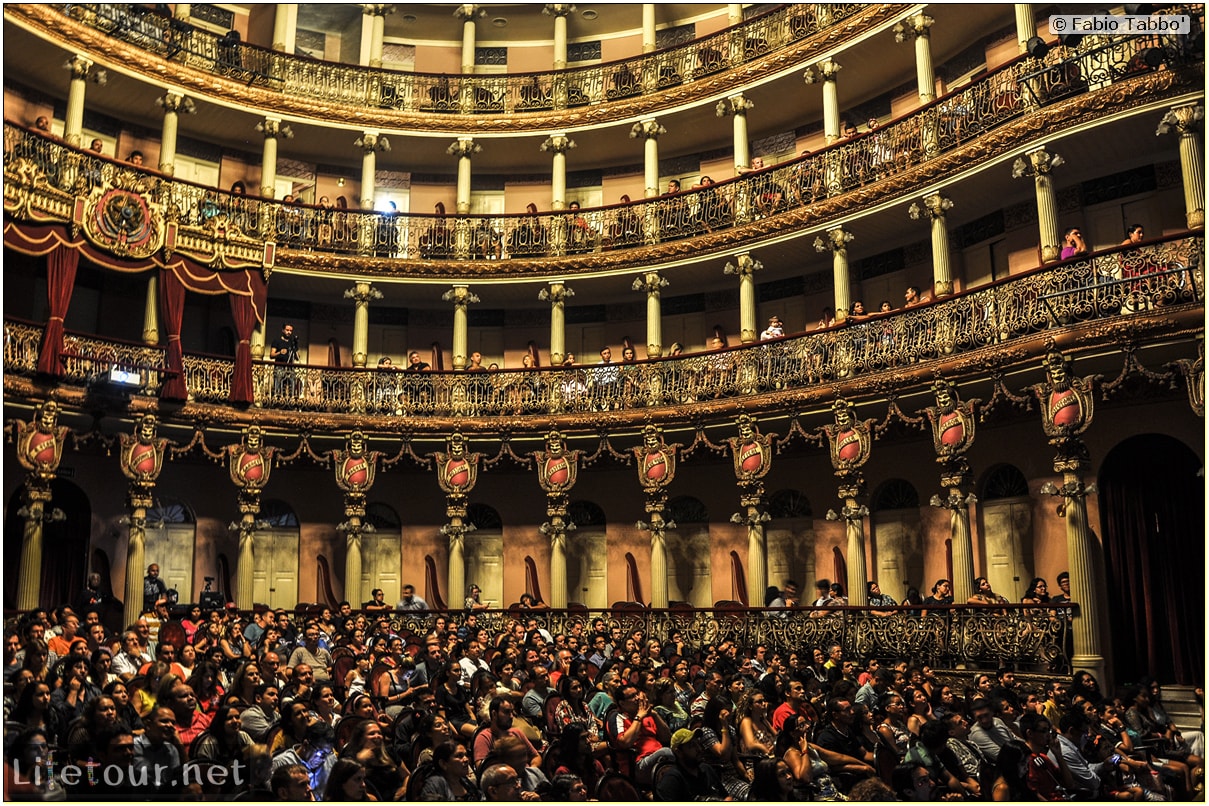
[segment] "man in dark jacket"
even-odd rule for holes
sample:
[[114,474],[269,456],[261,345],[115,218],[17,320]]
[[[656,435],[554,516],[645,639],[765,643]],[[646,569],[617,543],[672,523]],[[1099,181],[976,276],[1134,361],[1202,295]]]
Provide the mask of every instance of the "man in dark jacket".
[[666,802],[705,801],[722,801],[728,799],[718,773],[712,765],[702,763],[703,751],[699,743],[699,730],[680,729],[673,734],[670,742],[675,758],[675,762],[661,769],[657,767],[653,772],[655,785],[655,799]]

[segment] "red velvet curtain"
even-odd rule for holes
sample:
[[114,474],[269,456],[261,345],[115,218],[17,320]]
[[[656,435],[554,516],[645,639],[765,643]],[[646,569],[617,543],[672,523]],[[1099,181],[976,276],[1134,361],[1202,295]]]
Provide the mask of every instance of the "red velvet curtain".
[[171,270],[160,270],[159,298],[161,315],[167,332],[166,361],[169,373],[161,389],[161,399],[185,400],[187,396],[187,387],[183,367],[183,352],[180,337],[185,297],[185,287]]
[[231,386],[230,399],[232,403],[251,403],[253,399],[252,368],[251,362],[250,341],[256,321],[255,311],[250,297],[231,294],[229,296],[231,310],[238,338],[235,355],[234,369]]
[[64,322],[73,291],[79,259],[79,251],[61,245],[48,254],[47,261],[48,285],[48,296],[50,315],[44,331],[37,368],[39,373],[57,376],[62,374],[59,358],[63,348]]

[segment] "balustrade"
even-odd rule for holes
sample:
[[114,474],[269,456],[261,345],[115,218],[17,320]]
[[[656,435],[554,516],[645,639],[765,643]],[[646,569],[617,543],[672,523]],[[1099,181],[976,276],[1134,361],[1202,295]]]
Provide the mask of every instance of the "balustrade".
[[162,203],[166,216],[186,227],[235,229],[253,238],[274,241],[281,247],[359,256],[429,260],[466,260],[527,259],[626,250],[664,241],[698,237],[790,211],[864,187],[924,163],[1041,105],[1145,72],[1184,67],[1195,59],[1175,37],[1130,35],[1075,49],[1055,48],[1041,60],[1024,56],[974,83],[941,98],[903,118],[801,158],[694,190],[623,205],[536,214],[435,216],[430,214],[393,214],[295,204],[238,195],[186,182],[68,147],[10,123],[5,124],[6,172],[16,156],[26,158],[37,170],[15,180],[36,183],[39,170],[50,186],[76,194],[122,181]]
[[[1202,304],[1204,238],[1200,233],[1112,249],[1065,261],[929,304],[885,314],[848,318],[842,326],[728,350],[631,363],[475,372],[426,372],[256,363],[253,368],[255,401],[263,407],[321,412],[355,412],[387,417],[554,415],[629,410],[733,398],[807,387],[951,356],[1065,326]],[[64,350],[72,354],[63,383],[84,384],[91,368],[108,362],[144,366],[162,366],[161,348],[128,345],[69,334]],[[186,354],[184,365],[187,387],[194,400],[222,403],[229,399],[233,360]],[[33,374],[41,329],[11,321],[6,322],[5,371],[17,374]]]
[[567,109],[639,96],[650,91],[684,84],[752,61],[850,19],[865,9],[861,3],[794,4],[783,6],[732,27],[685,43],[623,61],[537,73],[501,75],[445,75],[396,71],[308,59],[241,43],[238,38],[214,33],[136,5],[87,3],[54,5],[62,13],[108,35],[190,67],[299,98],[351,106],[446,114],[505,114]]

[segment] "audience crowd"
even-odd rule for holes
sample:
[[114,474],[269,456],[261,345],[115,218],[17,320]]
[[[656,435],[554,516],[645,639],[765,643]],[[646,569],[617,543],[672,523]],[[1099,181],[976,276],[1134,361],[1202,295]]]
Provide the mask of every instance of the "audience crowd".
[[5,798],[19,800],[126,798],[307,801],[714,800],[1188,800],[1202,797],[1203,734],[1176,730],[1152,679],[1109,693],[1087,672],[1022,682],[1011,668],[943,677],[904,658],[848,658],[840,645],[781,650],[724,640],[696,647],[680,634],[625,633],[600,617],[572,623],[566,633],[550,634],[539,603],[531,599],[502,618],[470,596],[465,612],[431,613],[408,585],[395,610],[426,618],[426,633],[396,632],[391,607],[378,596],[362,611],[314,607],[297,613],[259,608],[248,617],[232,608],[204,611],[195,604],[173,618],[163,598],[118,635],[106,630],[95,602],[27,613],[9,623],[5,636]]

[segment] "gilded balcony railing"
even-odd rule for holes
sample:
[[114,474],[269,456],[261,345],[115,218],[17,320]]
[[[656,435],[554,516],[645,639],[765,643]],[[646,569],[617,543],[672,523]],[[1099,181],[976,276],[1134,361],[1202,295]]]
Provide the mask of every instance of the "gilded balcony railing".
[[237,37],[216,34],[139,5],[86,3],[54,6],[64,14],[109,35],[195,69],[232,78],[290,96],[349,106],[450,114],[505,114],[573,108],[629,98],[687,83],[750,62],[841,23],[862,11],[864,5],[855,3],[788,4],[724,30],[648,54],[616,62],[535,73],[496,75],[447,75],[397,71],[309,59],[242,43]]
[[[845,658],[907,659],[936,667],[952,668],[961,663],[996,665],[1013,664],[1020,670],[1054,671],[1068,668],[1067,644],[1070,627],[1070,609],[1045,605],[953,606],[930,608],[878,608],[879,616],[864,607],[780,609],[746,608],[736,601],[730,607],[651,609],[634,602],[604,610],[556,610],[476,611],[479,625],[493,634],[510,629],[512,619],[533,619],[552,634],[591,634],[591,624],[599,617],[609,629],[617,626],[627,638],[637,630],[662,641],[678,631],[687,648],[695,650],[730,640],[742,648],[764,645],[783,656],[837,643],[845,648]],[[393,631],[417,642],[432,631],[434,613],[395,612],[387,614]]]
[[[1204,304],[1204,237],[1198,232],[1075,258],[922,306],[884,314],[850,319],[836,327],[733,349],[642,362],[474,372],[422,372],[258,363],[252,367],[255,402],[264,408],[401,417],[500,417],[621,411],[743,397],[834,382],[947,357],[1061,327]],[[91,372],[109,362],[160,367],[161,349],[69,336],[64,351],[83,358],[70,358],[65,383],[85,384]],[[185,355],[186,385],[193,400],[223,403],[229,399],[233,366],[232,359]],[[36,364],[37,335],[24,324],[6,323],[5,371],[30,374]]]
[[159,346],[102,339],[87,335],[69,332],[65,335],[61,359],[63,371],[61,378],[63,383],[87,386],[99,380],[112,369],[118,369],[137,374],[140,394],[157,395],[162,381],[161,373],[165,365],[164,349]]
[[31,375],[36,371],[39,351],[43,327],[27,323],[6,319],[4,325],[4,370],[9,373]]

